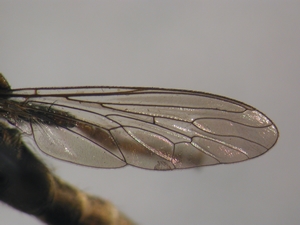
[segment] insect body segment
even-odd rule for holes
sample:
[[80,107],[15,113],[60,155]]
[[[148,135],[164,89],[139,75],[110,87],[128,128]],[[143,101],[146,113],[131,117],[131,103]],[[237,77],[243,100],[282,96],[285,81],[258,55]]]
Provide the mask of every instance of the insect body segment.
[[5,124],[0,123],[0,200],[13,207],[28,214],[33,215],[49,225],[74,224],[81,225],[102,224],[111,225],[116,224],[133,225],[134,223],[120,212],[109,202],[94,196],[89,195],[70,185],[55,176],[30,150],[22,141],[20,137],[20,133],[17,129],[7,128]]
[[34,88],[10,90],[2,89],[1,94],[2,102],[9,102],[2,105],[1,111],[5,112],[5,106],[10,104],[17,108],[17,111],[10,111],[9,116],[2,116],[9,121],[15,120],[15,126],[32,133],[38,147],[47,154],[63,160],[83,165],[105,168],[113,168],[122,167],[128,164],[134,166],[147,169],[162,170],[178,169],[242,161],[259,156],[267,151],[276,143],[279,133],[272,121],[256,109],[243,103],[224,97],[200,92],[170,89],[125,87],[66,87],[64,88]]

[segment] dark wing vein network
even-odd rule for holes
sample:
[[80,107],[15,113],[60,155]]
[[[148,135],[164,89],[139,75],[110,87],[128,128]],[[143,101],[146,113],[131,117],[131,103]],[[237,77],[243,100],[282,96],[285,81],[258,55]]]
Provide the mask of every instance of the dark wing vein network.
[[24,89],[14,90],[9,100],[15,104],[15,115],[12,123],[25,132],[33,134],[36,144],[43,152],[60,159],[78,164],[95,167],[108,168],[122,167],[128,164],[142,168],[158,170],[169,170],[243,161],[263,154],[276,143],[278,136],[277,128],[265,115],[250,106],[234,100],[223,97],[200,92],[166,89],[106,87],[89,87],[77,88],[54,88]]

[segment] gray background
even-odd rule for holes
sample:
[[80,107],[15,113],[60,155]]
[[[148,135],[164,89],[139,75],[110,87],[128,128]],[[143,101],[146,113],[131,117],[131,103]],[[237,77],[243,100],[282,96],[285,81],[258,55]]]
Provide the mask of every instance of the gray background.
[[[170,172],[154,172],[129,167],[115,170],[92,169],[61,162],[37,152],[60,176],[84,190],[110,200],[124,212],[143,225],[188,224],[236,225],[241,224],[299,224],[300,218],[299,145],[300,33],[300,1],[73,1],[0,1],[0,70],[6,77],[13,88],[43,86],[113,85],[163,87],[198,90],[222,95],[240,100],[256,107],[269,116],[278,126],[281,136],[276,146],[264,156],[244,163]],[[16,211],[1,203],[0,208],[0,224],[42,224],[33,218]]]

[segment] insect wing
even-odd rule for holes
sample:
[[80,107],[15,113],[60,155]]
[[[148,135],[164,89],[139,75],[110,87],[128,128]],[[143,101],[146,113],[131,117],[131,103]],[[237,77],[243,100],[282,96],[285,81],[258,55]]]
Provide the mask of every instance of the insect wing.
[[110,87],[76,87],[72,88],[46,88],[13,90],[9,100],[21,109],[14,115],[16,124],[29,124],[37,146],[44,152],[54,157],[78,164],[95,167],[108,168],[122,167],[128,164],[142,168],[160,170],[169,170],[243,161],[263,154],[275,144],[278,138],[278,130],[271,120],[262,113],[250,106],[231,99],[207,93],[170,89]]

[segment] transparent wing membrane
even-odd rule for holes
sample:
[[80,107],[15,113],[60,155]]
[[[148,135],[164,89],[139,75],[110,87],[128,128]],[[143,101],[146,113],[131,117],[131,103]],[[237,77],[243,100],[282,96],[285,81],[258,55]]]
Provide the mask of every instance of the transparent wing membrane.
[[95,167],[108,168],[122,167],[128,164],[140,168],[159,170],[167,170],[187,168],[224,163],[230,163],[242,161],[256,157],[266,152],[276,143],[279,134],[277,129],[270,119],[254,108],[241,102],[215,95],[199,92],[180,90],[151,88],[95,87],[73,87],[71,88],[37,88],[10,90],[1,92],[2,99],[1,114],[4,118],[24,132],[33,135],[37,145],[43,152],[60,159],[78,164]]

